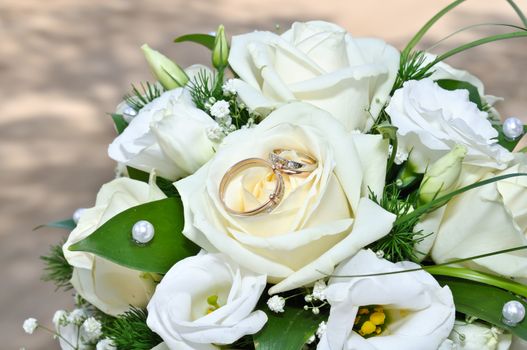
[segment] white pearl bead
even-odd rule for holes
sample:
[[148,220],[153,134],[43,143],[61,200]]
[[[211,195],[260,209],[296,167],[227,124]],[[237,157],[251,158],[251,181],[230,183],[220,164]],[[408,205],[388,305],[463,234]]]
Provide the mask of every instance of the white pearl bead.
[[149,222],[145,220],[142,220],[135,223],[132,229],[132,237],[134,241],[140,244],[145,244],[149,242],[153,239],[155,233],[154,226]]
[[502,311],[503,319],[503,323],[510,326],[514,326],[521,322],[525,317],[525,308],[523,304],[517,301],[513,300],[506,303],[503,307]]
[[73,220],[77,225],[81,217],[86,209],[87,208],[77,208],[73,214]]
[[503,132],[506,138],[510,140],[515,140],[519,138],[519,137],[523,135],[524,130],[522,121],[519,119],[514,117],[510,117],[505,120],[503,124]]
[[125,108],[122,113],[124,120],[128,123],[130,123],[137,114],[137,111],[133,108],[129,106]]

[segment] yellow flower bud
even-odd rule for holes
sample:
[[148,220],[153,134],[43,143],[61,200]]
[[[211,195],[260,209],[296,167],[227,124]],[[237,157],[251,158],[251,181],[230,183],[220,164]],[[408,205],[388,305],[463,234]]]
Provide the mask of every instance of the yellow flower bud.
[[155,77],[165,89],[169,90],[184,86],[188,81],[189,79],[183,69],[181,68],[174,62],[159,52],[150,48],[146,43],[141,48]]
[[223,25],[220,25],[217,30],[215,39],[214,48],[212,54],[212,62],[214,67],[219,70],[223,70],[228,64],[229,49],[228,44]]
[[462,162],[467,152],[467,148],[462,145],[456,145],[450,152],[435,162],[426,172],[423,179],[419,193],[419,199],[422,204],[427,203],[452,191],[458,180],[462,167]]

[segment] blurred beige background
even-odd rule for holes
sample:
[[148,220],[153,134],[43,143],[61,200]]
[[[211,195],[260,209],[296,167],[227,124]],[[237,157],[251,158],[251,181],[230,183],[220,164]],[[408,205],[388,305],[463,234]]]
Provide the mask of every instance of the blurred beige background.
[[[175,0],[171,1],[99,0],[1,0],[0,5],[0,331],[1,349],[18,349],[23,346],[30,350],[57,349],[55,342],[42,331],[32,336],[24,335],[21,325],[25,318],[32,316],[49,325],[55,309],[72,307],[71,293],[54,293],[54,286],[39,280],[42,266],[38,256],[46,253],[49,245],[59,241],[65,232],[47,229],[31,232],[36,225],[56,219],[67,218],[78,207],[92,206],[98,187],[113,177],[113,165],[106,155],[106,148],[114,136],[109,114],[128,90],[130,82],[152,80],[139,48],[145,42],[170,56],[183,66],[197,62],[208,63],[208,51],[190,44],[172,44],[172,39],[180,34],[213,31],[219,23],[224,23],[230,35],[259,28],[273,30],[276,23],[286,29],[293,20],[323,19],[333,21],[347,28],[356,36],[380,36],[400,49],[423,23],[450,1],[443,0],[429,1],[418,0],[366,1],[344,0],[309,1],[305,0],[215,0],[203,1]],[[506,116],[515,115],[527,121],[527,39],[519,39],[505,43],[496,43],[470,51],[450,60],[451,64],[470,70],[485,82],[488,93],[505,97],[498,109]],[[426,47],[459,28],[474,23],[520,23],[505,0],[469,0],[435,26],[422,45]],[[485,27],[456,36],[435,52],[440,51],[501,29]],[[517,0],[521,7],[527,11],[527,0]]]

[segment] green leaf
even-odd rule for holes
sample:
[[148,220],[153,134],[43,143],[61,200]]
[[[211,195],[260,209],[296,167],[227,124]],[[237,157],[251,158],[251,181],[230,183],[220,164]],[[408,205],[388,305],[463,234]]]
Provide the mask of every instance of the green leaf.
[[473,316],[507,330],[519,337],[523,339],[527,339],[527,322],[523,321],[515,327],[508,326],[502,322],[502,309],[504,304],[509,301],[514,300],[521,302],[527,309],[527,305],[522,299],[507,291],[498,288],[475,282],[448,277],[437,276],[436,278],[441,285],[448,285],[453,294],[456,310],[467,315]]
[[399,225],[407,221],[414,219],[415,217],[423,215],[436,209],[447,203],[451,199],[455,196],[470,190],[476,188],[492,183],[506,179],[510,178],[523,176],[527,176],[527,173],[515,173],[497,176],[492,178],[480,181],[453,191],[445,195],[435,199],[429,202],[424,205],[420,206],[410,213],[406,215],[399,217],[394,223],[394,225]]
[[[503,126],[500,124],[496,124],[498,125],[493,125],[494,127],[498,132],[499,133],[498,138],[498,143],[505,148],[510,151],[513,151],[516,146],[522,138],[520,136],[519,138],[515,140],[511,140],[507,138],[503,132]],[[527,133],[527,125],[523,125],[524,130],[524,134]]]
[[424,268],[430,274],[437,276],[445,276],[454,277],[466,280],[469,280],[497,287],[527,298],[527,285],[516,282],[511,279],[493,275],[465,268],[452,267],[431,265]]
[[124,115],[118,114],[111,114],[114,124],[116,130],[119,135],[125,130],[128,125],[123,116]]
[[254,342],[255,350],[301,350],[306,342],[316,331],[320,322],[324,321],[324,317],[320,315],[317,316],[299,306],[287,305],[283,313],[266,312],[268,317],[268,321],[262,330],[253,336]]
[[519,7],[514,1],[515,0],[507,0],[507,1],[511,6],[517,14],[520,19],[525,27],[527,27],[527,19],[525,15]]
[[512,39],[517,38],[527,37],[527,31],[524,30],[515,32],[500,34],[490,36],[477,40],[473,41],[450,50],[440,55],[434,60],[428,64],[423,68],[426,72],[430,69],[436,64],[446,59],[459,53],[478,46],[497,41]]
[[45,227],[57,228],[69,230],[69,231],[73,230],[76,226],[76,224],[73,219],[66,219],[64,220],[56,221],[45,224],[39,225],[32,230],[36,230]]
[[[180,196],[172,181],[166,179],[158,176],[156,179],[156,183],[158,187],[162,190],[167,197],[180,197]],[[148,173],[132,167],[127,167],[128,174],[130,178],[136,180],[141,181],[147,183],[149,182],[149,175]]]
[[451,91],[462,89],[468,90],[469,94],[469,100],[477,105],[478,109],[483,110],[483,104],[477,88],[473,85],[467,82],[463,81],[448,79],[441,79],[436,81],[438,85],[444,89]]
[[186,42],[192,42],[200,44],[206,47],[211,50],[215,49],[214,48],[215,36],[214,36],[207,34],[187,34],[189,35],[184,35],[176,38],[174,41],[175,43]]
[[[84,251],[92,253],[124,266],[141,271],[160,273],[165,273],[178,261],[196,254],[200,248],[181,234],[184,222],[182,202],[179,198],[173,197],[147,203],[133,207],[117,215],[98,228],[93,234],[71,246],[70,251]],[[133,225],[139,220],[146,220],[153,224],[155,231],[154,239],[145,245],[140,245],[134,242],[131,235]]]
[[450,11],[466,0],[456,0],[444,8],[430,19],[415,35],[410,41],[404,49],[402,55],[408,55],[410,52],[419,42],[433,25],[441,18]]

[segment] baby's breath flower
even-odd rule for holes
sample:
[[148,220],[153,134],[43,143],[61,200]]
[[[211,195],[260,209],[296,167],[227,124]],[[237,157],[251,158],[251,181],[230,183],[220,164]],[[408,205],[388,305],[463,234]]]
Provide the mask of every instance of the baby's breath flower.
[[237,92],[234,86],[234,79],[230,79],[226,81],[225,81],[222,87],[223,93],[228,96],[231,95],[236,95],[237,93]]
[[38,323],[37,319],[33,318],[29,318],[24,321],[23,326],[24,331],[29,334],[33,334],[33,333],[36,329],[38,327]]
[[276,313],[282,313],[284,312],[285,300],[284,298],[277,295],[276,295],[272,297],[267,301],[267,304],[270,310]]
[[80,326],[86,318],[87,317],[86,313],[84,309],[76,308],[78,309],[75,309],[68,315],[67,320],[70,323],[72,323]]
[[229,102],[228,102],[224,100],[221,100],[216,102],[211,106],[210,111],[211,116],[215,117],[217,119],[222,119],[230,115],[230,107]]
[[83,322],[82,327],[84,330],[89,341],[93,341],[99,338],[102,334],[102,326],[100,322],[98,321],[93,317],[89,317]]
[[109,338],[104,338],[98,342],[96,346],[96,350],[115,350],[117,349],[112,341],[113,340],[107,339]]
[[55,326],[55,327],[59,327],[61,325],[65,325],[67,322],[67,317],[68,315],[66,311],[62,310],[57,310],[54,315],[52,321]]
[[316,334],[318,338],[322,338],[322,337],[326,331],[327,327],[327,325],[325,321],[322,321],[319,325],[317,329]]
[[325,292],[327,288],[327,286],[324,280],[320,280],[315,283],[312,294],[313,298],[313,299],[323,301],[327,298],[326,297]]

